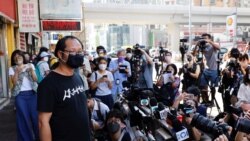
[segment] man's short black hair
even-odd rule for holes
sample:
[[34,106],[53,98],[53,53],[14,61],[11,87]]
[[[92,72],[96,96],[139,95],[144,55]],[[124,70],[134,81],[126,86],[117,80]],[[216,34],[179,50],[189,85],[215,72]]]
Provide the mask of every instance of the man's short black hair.
[[125,123],[124,122],[124,120],[122,115],[123,115],[119,110],[115,109],[112,110],[108,113],[106,118],[106,122],[105,122],[107,126],[107,121],[112,118],[115,117],[113,118],[117,118],[121,120],[121,122]]
[[206,36],[210,39],[212,39],[212,36],[211,35],[207,33],[203,33],[201,36],[201,37],[205,37]]
[[97,46],[96,49],[97,54],[99,54],[99,51],[102,50],[103,50],[105,54],[106,52],[106,51],[104,47],[105,46]]

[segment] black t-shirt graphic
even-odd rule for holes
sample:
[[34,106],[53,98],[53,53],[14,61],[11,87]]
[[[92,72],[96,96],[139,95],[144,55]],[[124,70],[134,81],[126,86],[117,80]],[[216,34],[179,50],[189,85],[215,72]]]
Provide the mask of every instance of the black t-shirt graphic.
[[63,76],[53,71],[39,84],[38,91],[38,112],[52,112],[52,116],[50,120],[50,123],[53,141],[90,141],[90,131],[88,115],[87,106],[87,100],[85,94],[83,90],[83,84],[81,79],[79,75],[75,73],[73,76]]

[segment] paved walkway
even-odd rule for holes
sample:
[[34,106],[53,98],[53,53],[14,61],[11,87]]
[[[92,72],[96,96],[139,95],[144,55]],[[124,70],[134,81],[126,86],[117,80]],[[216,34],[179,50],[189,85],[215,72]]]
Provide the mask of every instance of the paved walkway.
[[1,110],[0,111],[0,141],[16,141],[16,127],[15,116],[15,112],[13,106],[14,108],[13,104],[14,106],[14,101],[15,100],[11,99],[10,103],[5,107]]

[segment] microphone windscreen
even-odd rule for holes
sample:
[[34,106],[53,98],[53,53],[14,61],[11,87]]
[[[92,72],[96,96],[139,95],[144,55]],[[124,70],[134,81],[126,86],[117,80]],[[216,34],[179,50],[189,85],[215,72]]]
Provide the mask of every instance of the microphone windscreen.
[[165,109],[165,105],[161,102],[159,102],[158,105],[158,110],[161,111]]
[[157,106],[157,102],[156,98],[152,97],[150,100],[150,106]]

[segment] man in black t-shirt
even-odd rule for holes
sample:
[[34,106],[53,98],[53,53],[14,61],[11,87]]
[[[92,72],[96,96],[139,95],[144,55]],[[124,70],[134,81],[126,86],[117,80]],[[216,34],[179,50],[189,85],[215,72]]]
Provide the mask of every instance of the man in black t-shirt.
[[84,91],[83,81],[82,81],[80,75],[74,72],[74,70],[83,64],[83,46],[77,38],[73,36],[66,36],[59,40],[56,46],[55,54],[59,59],[59,64],[57,68],[49,73],[47,77],[40,82],[38,89],[38,102],[39,120],[39,124],[40,140],[43,141],[90,141],[91,137],[90,129],[87,106],[87,100]]

